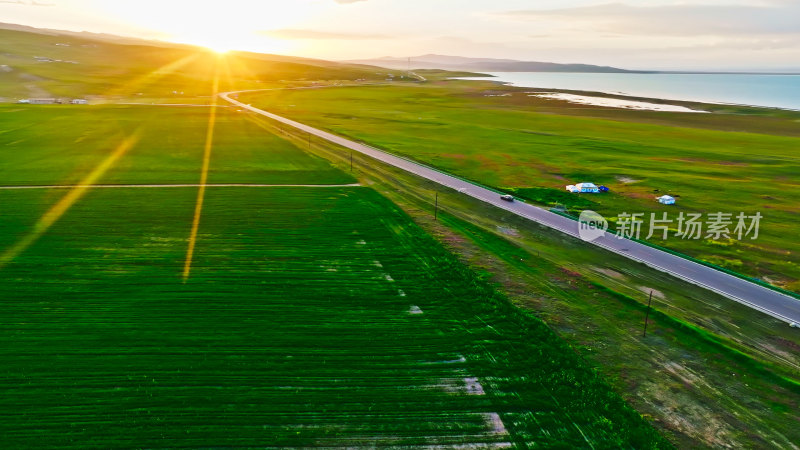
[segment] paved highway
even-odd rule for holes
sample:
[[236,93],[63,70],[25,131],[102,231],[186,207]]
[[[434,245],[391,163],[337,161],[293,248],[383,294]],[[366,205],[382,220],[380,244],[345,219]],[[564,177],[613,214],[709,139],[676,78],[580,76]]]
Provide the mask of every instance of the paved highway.
[[[722,295],[785,322],[800,324],[800,300],[791,297],[748,281],[645,245],[626,239],[620,239],[612,233],[604,233],[590,243],[598,246]],[[507,202],[500,199],[500,194],[493,191],[414,162],[365,145],[248,105],[230,97],[235,94],[262,90],[223,92],[220,97],[235,105],[349,149],[363,154],[393,166],[459,191],[470,196],[579,239],[578,222],[532,205],[520,202]]]

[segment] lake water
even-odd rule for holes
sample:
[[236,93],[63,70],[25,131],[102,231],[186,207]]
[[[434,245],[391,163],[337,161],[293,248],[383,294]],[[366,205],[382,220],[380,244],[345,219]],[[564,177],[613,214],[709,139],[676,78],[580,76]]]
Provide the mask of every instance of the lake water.
[[576,73],[510,72],[492,72],[493,80],[507,82],[522,87],[592,91],[664,99],[763,106],[789,109],[800,110],[800,75],[703,74],[678,74]]

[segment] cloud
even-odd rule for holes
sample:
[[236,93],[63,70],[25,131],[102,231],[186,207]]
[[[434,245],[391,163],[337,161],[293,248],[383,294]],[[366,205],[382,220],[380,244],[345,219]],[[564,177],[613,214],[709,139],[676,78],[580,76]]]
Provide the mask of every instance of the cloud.
[[366,0],[335,0],[336,3],[341,4],[350,4],[364,1],[368,1]]
[[49,3],[41,3],[34,0],[27,3],[21,0],[0,0],[0,3],[13,4],[23,5],[28,6],[42,6],[47,7],[52,6],[56,6],[55,4]]
[[785,34],[800,33],[800,4],[793,2],[774,2],[755,5],[702,5],[678,4],[655,6],[635,6],[623,3],[611,3],[592,6],[543,10],[536,9],[508,11],[494,14],[503,17],[548,22],[560,22],[573,28],[578,27],[587,31],[622,34],[676,36],[719,36],[765,34]]
[[261,34],[280,39],[301,40],[366,40],[387,39],[388,37],[383,35],[375,34],[354,33],[297,29],[281,29],[275,30],[262,31]]

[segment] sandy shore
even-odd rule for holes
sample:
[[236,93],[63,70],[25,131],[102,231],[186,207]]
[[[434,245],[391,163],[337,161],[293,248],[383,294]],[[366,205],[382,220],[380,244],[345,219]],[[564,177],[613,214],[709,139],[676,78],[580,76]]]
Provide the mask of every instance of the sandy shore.
[[563,100],[573,103],[605,107],[640,110],[644,110],[668,112],[701,113],[709,113],[706,111],[691,109],[683,106],[653,103],[634,100],[625,100],[613,98],[589,96],[554,92],[537,92],[535,93],[529,93],[528,96],[557,100]]

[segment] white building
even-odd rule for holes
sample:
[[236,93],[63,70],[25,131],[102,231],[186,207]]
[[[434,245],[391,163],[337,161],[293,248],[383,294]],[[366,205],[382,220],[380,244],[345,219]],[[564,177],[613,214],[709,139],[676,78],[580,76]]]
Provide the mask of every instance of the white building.
[[584,183],[579,183],[575,185],[570,185],[566,186],[566,190],[573,193],[599,193],[599,189],[594,183],[582,182]]
[[664,195],[662,196],[657,198],[657,201],[662,204],[669,205],[674,205],[676,201],[674,197],[668,195]]
[[73,99],[71,102],[71,104],[79,105],[83,105],[88,104],[88,101],[84,99]]

